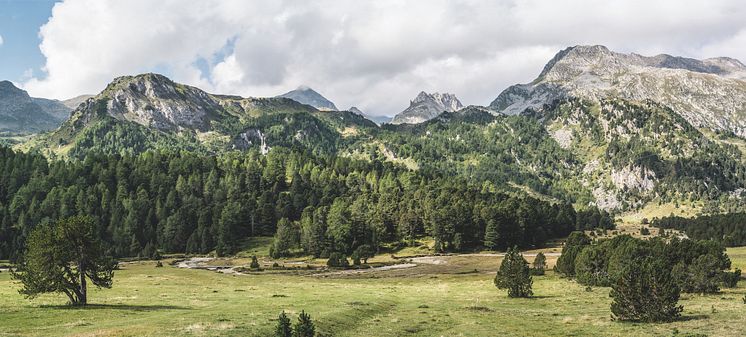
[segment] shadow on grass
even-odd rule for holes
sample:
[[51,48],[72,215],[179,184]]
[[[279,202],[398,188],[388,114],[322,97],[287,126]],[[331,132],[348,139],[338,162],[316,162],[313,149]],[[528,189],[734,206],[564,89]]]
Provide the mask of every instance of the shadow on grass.
[[708,319],[709,317],[708,315],[700,314],[696,315],[690,315],[682,316],[675,320],[680,322],[683,321],[692,321],[697,320]]
[[118,310],[141,311],[175,310],[192,310],[189,308],[180,306],[164,305],[138,305],[116,304],[89,304],[84,306],[62,305],[43,305],[39,307],[43,308],[69,310],[94,310],[101,309]]
[[543,299],[554,298],[561,297],[557,295],[533,295],[527,298],[528,299]]

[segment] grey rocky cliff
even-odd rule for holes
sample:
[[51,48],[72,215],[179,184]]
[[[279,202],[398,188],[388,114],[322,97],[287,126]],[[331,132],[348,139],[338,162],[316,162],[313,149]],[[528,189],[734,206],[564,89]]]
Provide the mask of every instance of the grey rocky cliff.
[[454,112],[464,107],[462,103],[457,99],[455,95],[447,93],[434,93],[430,94],[425,92],[420,92],[415,99],[410,102],[410,106],[402,112],[398,114],[392,119],[391,124],[418,124],[429,120],[439,115],[444,112]]

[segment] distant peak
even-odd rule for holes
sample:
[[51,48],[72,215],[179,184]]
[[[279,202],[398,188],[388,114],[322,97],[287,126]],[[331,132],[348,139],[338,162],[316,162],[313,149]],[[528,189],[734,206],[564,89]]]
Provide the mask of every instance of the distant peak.
[[334,104],[319,93],[311,88],[305,85],[301,85],[296,89],[276,97],[282,97],[292,99],[300,103],[312,106],[320,110],[338,110]]
[[453,112],[463,108],[462,104],[454,94],[446,93],[427,93],[423,91],[416,96],[414,100],[410,101],[410,106],[405,110],[394,117],[391,124],[401,124],[405,123],[414,124],[423,122],[431,119],[437,116],[443,112]]
[[364,115],[363,111],[358,108],[354,106],[353,106],[348,109],[348,111],[349,111],[359,115]]
[[7,95],[21,95],[26,96],[28,95],[25,90],[18,88],[13,82],[6,80],[2,80],[4,81],[0,81],[0,91]]

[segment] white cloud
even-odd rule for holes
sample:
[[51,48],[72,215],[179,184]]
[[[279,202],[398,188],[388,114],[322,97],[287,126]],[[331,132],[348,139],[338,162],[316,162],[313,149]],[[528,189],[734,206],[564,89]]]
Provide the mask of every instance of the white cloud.
[[4,42],[2,35],[0,35],[0,46],[2,46]]
[[99,91],[115,76],[152,71],[167,72],[175,80],[198,86],[210,92],[251,96],[275,95],[304,84],[313,87],[342,108],[354,105],[370,113],[392,115],[402,110],[420,90],[454,92],[466,104],[487,104],[509,85],[532,80],[554,53],[567,46],[579,44],[603,44],[615,50],[648,54],[665,53],[695,57],[730,56],[746,61],[746,9],[736,0],[689,1],[665,0],[653,2],[646,0],[502,0],[416,0],[403,2],[395,0],[345,1],[261,1],[231,0],[190,1],[166,0],[156,3],[146,0],[67,0],[56,5],[48,23],[41,28],[41,48],[47,64],[23,85],[35,96],[62,98]]

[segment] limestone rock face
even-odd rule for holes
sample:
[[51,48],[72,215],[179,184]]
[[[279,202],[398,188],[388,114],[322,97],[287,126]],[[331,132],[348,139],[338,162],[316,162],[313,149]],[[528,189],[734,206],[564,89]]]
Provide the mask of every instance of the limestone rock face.
[[211,95],[199,89],[192,87],[175,83],[164,76],[155,74],[145,74],[132,77],[128,76],[115,79],[100,96],[104,95],[109,98],[106,108],[108,114],[113,117],[133,121],[139,124],[163,130],[171,130],[181,128],[206,129],[210,115],[222,110],[218,100]]
[[398,114],[392,119],[391,124],[416,124],[424,122],[434,118],[444,112],[454,112],[464,107],[455,95],[447,93],[432,93],[420,92],[416,98],[410,102],[410,106],[402,112]]

